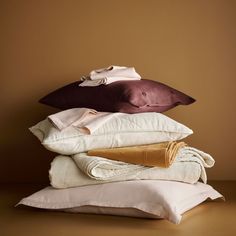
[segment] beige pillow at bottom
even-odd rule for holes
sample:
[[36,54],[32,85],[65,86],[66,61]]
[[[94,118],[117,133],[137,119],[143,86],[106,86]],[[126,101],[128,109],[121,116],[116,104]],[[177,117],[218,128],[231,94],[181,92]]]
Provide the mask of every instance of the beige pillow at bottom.
[[181,218],[183,213],[199,204],[209,198],[213,200],[217,198],[222,198],[224,197],[209,185],[205,184],[199,182],[195,184],[190,184],[172,181],[154,180],[139,180],[137,181],[132,181],[118,182],[94,185],[71,188],[63,189],[56,189],[52,187],[47,187],[21,200],[18,204],[22,204],[33,207],[40,208],[66,211],[71,212],[119,215],[154,218],[164,218],[176,224],[180,223]]

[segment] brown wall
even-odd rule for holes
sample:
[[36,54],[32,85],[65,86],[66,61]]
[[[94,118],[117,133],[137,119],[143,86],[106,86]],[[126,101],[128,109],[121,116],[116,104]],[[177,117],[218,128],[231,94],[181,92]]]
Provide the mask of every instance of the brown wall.
[[235,109],[236,49],[236,1],[222,0],[139,0],[39,0],[0,0],[1,34],[0,40],[1,50],[1,62],[0,75],[1,80],[0,151],[0,182],[40,182],[47,181],[47,171],[54,154],[44,149],[35,138],[29,133],[28,128],[49,114],[57,110],[37,103],[39,98],[58,87],[70,82],[74,81],[91,70],[113,64],[120,65],[134,66],[141,75],[152,80],[158,80],[185,92],[197,99],[196,103],[187,107],[182,106],[165,113],[192,128],[195,132],[187,141],[192,145],[212,154],[216,160],[216,164],[214,168],[208,171],[210,179],[236,179],[235,135],[236,129]]

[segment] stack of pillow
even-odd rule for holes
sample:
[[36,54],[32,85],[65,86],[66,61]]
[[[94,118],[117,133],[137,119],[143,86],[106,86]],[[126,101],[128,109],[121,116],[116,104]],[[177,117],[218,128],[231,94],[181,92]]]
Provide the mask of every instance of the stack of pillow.
[[47,209],[58,209],[69,212],[105,214],[155,218],[164,218],[174,223],[179,223],[181,219],[181,214],[209,198],[215,199],[223,196],[206,183],[207,179],[205,168],[214,166],[214,160],[210,155],[179,141],[193,133],[190,128],[160,113],[181,104],[186,105],[193,103],[194,99],[183,93],[159,82],[142,79],[134,68],[113,66],[93,71],[88,76],[82,77],[82,81],[72,83],[53,92],[42,98],[40,102],[64,110],[50,116],[29,129],[37,137],[45,148],[59,154],[52,162],[49,174],[51,186],[21,200],[20,204]]

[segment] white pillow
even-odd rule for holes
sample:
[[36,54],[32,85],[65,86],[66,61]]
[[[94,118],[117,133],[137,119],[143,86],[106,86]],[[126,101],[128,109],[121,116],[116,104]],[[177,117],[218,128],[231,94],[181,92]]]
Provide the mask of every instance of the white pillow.
[[46,119],[42,121],[29,129],[41,142],[43,146],[49,150],[65,155],[70,155],[98,148],[110,148],[128,146],[142,145],[168,141],[173,141],[182,139],[193,133],[193,131],[187,127],[168,117],[160,113],[148,112],[149,113],[125,114],[125,113],[119,116],[115,116],[102,125],[91,134],[84,134],[77,127],[70,126],[60,131],[56,128]]
[[214,199],[224,197],[210,186],[199,182],[195,184],[189,184],[171,181],[153,180],[140,180],[138,181],[128,181],[102,184],[57,190],[52,187],[48,187],[28,197],[21,200],[18,204],[22,204],[33,207],[48,209],[54,209],[72,212],[93,213],[98,213],[116,215],[120,215],[155,218],[163,218],[177,224],[181,221],[181,214],[199,204],[209,198]]

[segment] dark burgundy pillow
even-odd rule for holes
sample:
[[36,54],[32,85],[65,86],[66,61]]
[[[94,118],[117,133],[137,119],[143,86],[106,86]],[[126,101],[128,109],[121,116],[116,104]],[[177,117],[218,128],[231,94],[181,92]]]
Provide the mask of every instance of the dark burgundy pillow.
[[185,94],[162,83],[156,81],[141,79],[143,80],[129,81],[119,81],[106,85],[102,85],[95,87],[80,87],[78,81],[67,85],[52,92],[39,100],[39,102],[54,107],[61,109],[67,109],[81,107],[93,108],[99,111],[132,113],[147,112],[164,112],[180,104],[185,105],[193,103],[196,100]]

